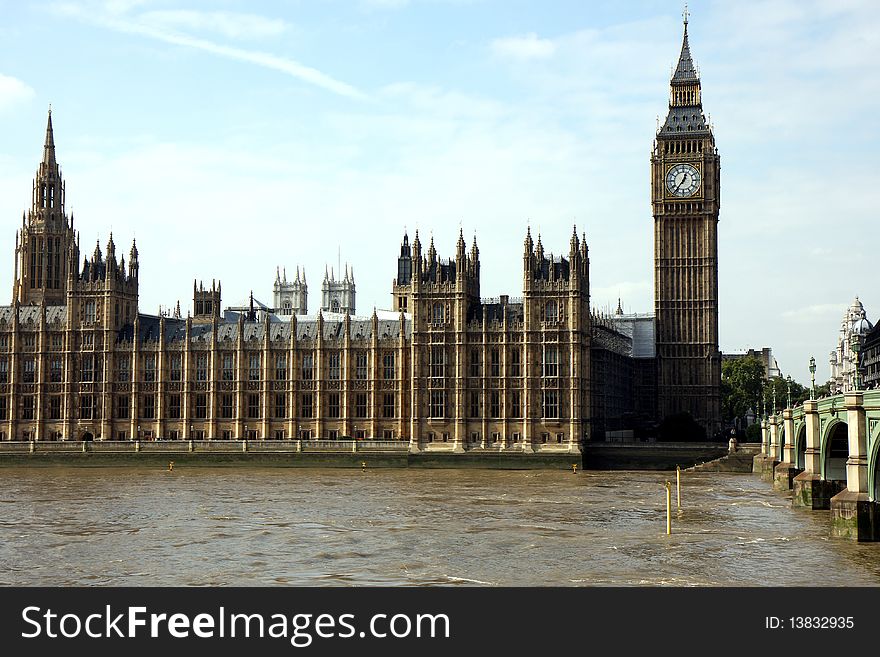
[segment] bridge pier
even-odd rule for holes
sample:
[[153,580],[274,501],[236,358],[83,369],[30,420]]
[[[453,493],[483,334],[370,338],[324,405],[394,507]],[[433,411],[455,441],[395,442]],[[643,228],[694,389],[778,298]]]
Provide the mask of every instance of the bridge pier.
[[762,419],[760,424],[761,428],[761,450],[754,458],[752,472],[763,476],[766,466],[768,460],[772,461],[769,426],[768,420]]
[[775,466],[774,471],[773,485],[775,490],[785,491],[792,490],[794,478],[802,471],[797,466],[795,460],[794,425],[792,413],[792,409],[787,408],[783,410],[783,421],[782,462]]
[[768,421],[769,446],[768,455],[762,465],[761,478],[773,482],[774,478],[775,467],[781,461],[781,451],[779,443],[779,427],[777,415],[771,415]]
[[804,410],[806,433],[805,470],[793,478],[792,484],[793,494],[792,502],[793,506],[816,510],[829,509],[832,496],[837,492],[836,486],[821,479],[820,471],[821,442],[818,400],[806,400],[803,405]]
[[845,394],[845,406],[847,414],[848,441],[849,455],[846,462],[847,485],[846,489],[834,496],[830,502],[832,529],[832,535],[860,541],[880,541],[880,505],[870,499],[868,488],[867,423],[863,392],[855,391]]

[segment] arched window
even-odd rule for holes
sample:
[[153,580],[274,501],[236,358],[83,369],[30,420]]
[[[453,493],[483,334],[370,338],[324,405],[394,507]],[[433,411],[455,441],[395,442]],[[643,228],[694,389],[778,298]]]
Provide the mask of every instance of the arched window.
[[558,305],[555,300],[551,300],[546,303],[545,308],[544,319],[546,322],[550,322],[554,323],[558,321],[559,315]]

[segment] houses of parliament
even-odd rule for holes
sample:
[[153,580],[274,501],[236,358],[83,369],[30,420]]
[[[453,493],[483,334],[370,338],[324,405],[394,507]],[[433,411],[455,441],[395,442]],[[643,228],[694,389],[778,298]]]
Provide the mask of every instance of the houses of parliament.
[[579,452],[583,441],[623,439],[657,434],[670,418],[685,417],[708,438],[720,430],[717,253],[721,161],[702,109],[700,80],[691,57],[685,18],[682,50],[670,82],[669,113],[656,135],[650,163],[655,252],[655,306],[652,314],[596,313],[590,306],[590,259],[585,235],[573,231],[561,257],[551,255],[539,236],[524,230],[521,297],[481,298],[481,257],[475,238],[469,245],[460,233],[454,254],[444,258],[417,234],[403,237],[391,287],[392,309],[363,317],[355,314],[353,271],[341,281],[327,279],[320,312],[307,314],[305,272],[290,283],[276,279],[274,308],[251,302],[240,307],[223,308],[220,283],[194,283],[192,313],[148,315],[139,310],[139,254],[136,244],[118,249],[113,237],[85,255],[65,205],[65,186],[58,163],[50,110],[42,156],[33,184],[31,203],[16,237],[12,304],[0,308],[0,440],[78,440],[376,439],[406,441],[410,451]]

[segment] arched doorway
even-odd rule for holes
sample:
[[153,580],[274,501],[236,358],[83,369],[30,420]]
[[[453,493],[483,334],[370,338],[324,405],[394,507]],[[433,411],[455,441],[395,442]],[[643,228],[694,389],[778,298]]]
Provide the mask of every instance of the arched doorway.
[[87,431],[82,435],[81,440],[85,442],[88,442],[93,441],[94,437],[92,433]]
[[848,425],[844,422],[838,422],[830,428],[825,441],[822,478],[828,481],[838,481],[846,483],[846,461],[849,455],[848,442]]
[[796,465],[798,469],[805,470],[806,435],[806,425],[802,425],[797,433],[797,438],[795,443],[796,447]]

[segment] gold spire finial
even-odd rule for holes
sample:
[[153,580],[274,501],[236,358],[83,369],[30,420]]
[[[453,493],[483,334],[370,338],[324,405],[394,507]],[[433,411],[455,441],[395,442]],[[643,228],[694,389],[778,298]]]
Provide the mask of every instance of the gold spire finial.
[[683,20],[685,27],[685,29],[688,23],[689,14],[688,10],[687,3],[685,3],[683,13]]

